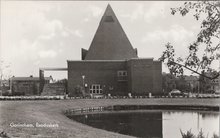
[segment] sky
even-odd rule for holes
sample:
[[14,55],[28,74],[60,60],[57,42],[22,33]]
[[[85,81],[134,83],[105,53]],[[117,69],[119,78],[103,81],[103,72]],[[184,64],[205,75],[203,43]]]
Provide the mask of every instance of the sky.
[[[187,54],[187,46],[195,40],[200,30],[200,21],[196,21],[193,17],[191,13],[184,17],[178,14],[172,16],[170,8],[181,6],[185,2],[177,1],[113,1],[31,1],[1,1],[1,18],[0,22],[1,28],[1,39],[0,56],[4,63],[10,65],[10,67],[6,72],[12,76],[39,76],[39,68],[46,67],[58,67],[63,68],[67,67],[67,60],[81,60],[81,48],[88,49],[100,22],[102,16],[108,4],[110,4],[130,41],[133,47],[138,49],[138,56],[144,58],[152,57],[156,60],[161,56],[166,44],[170,42],[175,48],[178,56],[183,56]],[[59,79],[67,76],[67,72],[45,72],[45,76],[51,75],[55,78]],[[219,66],[218,62],[215,61],[214,68],[218,68]],[[168,72],[167,68],[163,65],[163,72]]]

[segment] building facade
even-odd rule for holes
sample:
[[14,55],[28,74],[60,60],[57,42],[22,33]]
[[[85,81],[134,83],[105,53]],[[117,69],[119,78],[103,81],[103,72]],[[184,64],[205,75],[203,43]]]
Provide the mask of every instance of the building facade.
[[[39,87],[40,83],[40,81],[39,77],[35,77],[32,76],[28,77],[14,77],[10,78],[10,86],[12,95],[27,95],[25,96],[34,95],[40,95]],[[45,84],[49,84],[52,79],[51,77],[45,77]]]
[[152,58],[138,58],[137,49],[134,49],[131,44],[113,11],[110,5],[108,5],[104,14],[99,24],[99,26],[93,39],[89,49],[82,49],[82,60],[78,61],[67,60],[68,70],[68,91],[70,95],[77,95],[78,88],[81,87],[84,93],[95,95],[98,94],[124,95],[128,95],[128,93],[135,95],[146,95],[149,93],[158,94],[162,93],[162,64],[160,61],[156,61]]

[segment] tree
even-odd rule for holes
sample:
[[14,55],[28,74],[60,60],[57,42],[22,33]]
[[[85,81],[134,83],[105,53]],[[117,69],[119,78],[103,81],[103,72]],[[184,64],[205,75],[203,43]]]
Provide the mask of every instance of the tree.
[[9,71],[10,65],[11,64],[6,64],[2,59],[0,62],[0,95],[2,95],[5,88],[5,87],[2,83],[2,81],[9,78],[10,77],[10,73],[7,74],[7,71]]
[[[203,19],[201,23],[201,30],[197,36],[197,39],[188,46],[188,51],[189,49],[188,55],[185,57],[177,57],[175,51],[174,47],[169,43],[165,44],[166,49],[163,53],[159,60],[163,61],[168,67],[171,73],[177,76],[182,75],[183,75],[184,71],[183,67],[184,68],[210,79],[214,79],[218,77],[219,73],[215,74],[212,76],[207,76],[199,72],[200,70],[203,71],[208,71],[213,72],[214,70],[210,67],[211,63],[215,60],[219,60],[220,58],[220,1],[215,0],[217,1],[205,1],[189,2],[185,2],[181,7],[175,8],[171,8],[171,14],[174,15],[179,12],[182,16],[184,16],[190,12],[193,12],[193,16],[194,16],[196,20],[201,20],[201,18]],[[198,51],[204,47],[203,56],[201,57],[198,56]]]
[[0,80],[7,79],[10,77],[10,64],[5,62],[2,60],[0,62]]

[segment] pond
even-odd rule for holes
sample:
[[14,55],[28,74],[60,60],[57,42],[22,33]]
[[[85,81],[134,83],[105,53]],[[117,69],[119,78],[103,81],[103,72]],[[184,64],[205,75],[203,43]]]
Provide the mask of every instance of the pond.
[[182,138],[180,131],[186,132],[187,130],[191,130],[192,133],[197,135],[201,129],[205,136],[212,137],[214,133],[219,135],[219,112],[195,111],[169,111],[147,110],[140,110],[136,111],[117,111],[97,113],[91,113],[75,115],[71,116],[71,119],[93,127],[122,134],[129,135],[137,137],[156,138]]

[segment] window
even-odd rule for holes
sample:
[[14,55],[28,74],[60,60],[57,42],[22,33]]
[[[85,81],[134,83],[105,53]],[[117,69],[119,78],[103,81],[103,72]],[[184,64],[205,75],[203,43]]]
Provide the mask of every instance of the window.
[[102,86],[98,84],[92,84],[94,85],[90,85],[90,93],[93,94],[102,94],[102,90],[103,92],[102,87]]
[[127,71],[118,71],[118,76],[127,76]]
[[118,81],[127,81],[127,71],[123,70],[117,72]]
[[113,16],[106,16],[105,18],[105,22],[114,22],[113,18],[111,17]]

